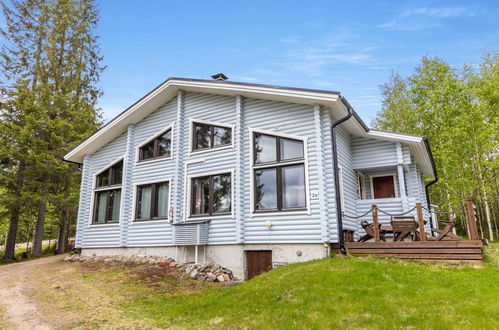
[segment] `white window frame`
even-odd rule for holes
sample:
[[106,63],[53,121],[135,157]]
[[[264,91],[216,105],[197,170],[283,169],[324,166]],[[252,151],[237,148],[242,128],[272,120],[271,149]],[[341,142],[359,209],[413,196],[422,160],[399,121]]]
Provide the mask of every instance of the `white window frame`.
[[[234,177],[235,169],[233,168],[223,170],[219,170],[214,172],[194,173],[196,174],[187,175],[187,185],[186,198],[187,196],[186,210],[184,210],[184,219],[187,221],[191,221],[213,219],[233,219],[235,214],[234,205]],[[230,172],[231,178],[231,210],[230,214],[218,215],[198,216],[194,216],[191,214],[192,190],[192,179],[200,177],[210,176],[217,175],[225,174]]]
[[[88,223],[88,227],[94,226],[101,227],[110,227],[121,226],[121,221],[123,217],[123,205],[124,199],[123,186],[123,181],[126,177],[126,154],[125,154],[110,162],[104,167],[99,170],[93,174],[92,181],[92,188],[89,215]],[[119,187],[121,190],[120,211],[119,214],[118,222],[114,223],[102,223],[104,224],[94,223],[93,221],[95,206],[95,196],[96,192],[110,190],[118,188],[118,186],[110,187],[96,188],[97,178],[100,174],[107,170],[111,167],[120,162],[123,161],[122,183]]]
[[[301,136],[266,130],[255,128],[249,128],[249,141],[250,157],[249,161],[250,175],[250,217],[262,217],[278,215],[283,216],[303,214],[311,215],[310,195],[309,178],[309,174],[308,143],[308,136]],[[304,148],[304,160],[286,162],[286,165],[304,164],[305,176],[305,184],[306,206],[305,210],[293,211],[259,212],[255,212],[254,175],[254,169],[262,169],[277,166],[274,164],[254,165],[253,137],[254,133],[258,133],[273,136],[297,140],[302,141]]]
[[[197,119],[193,118],[189,118],[189,155],[196,155],[211,152],[229,149],[233,149],[235,145],[234,139],[235,135],[235,125],[226,123]],[[193,150],[193,132],[195,123],[215,126],[227,128],[231,129],[231,144],[225,146],[208,148],[199,150]]]
[[374,191],[373,178],[376,177],[380,177],[391,176],[393,177],[393,181],[394,187],[395,197],[393,198],[399,198],[399,195],[397,189],[397,173],[393,172],[388,172],[390,173],[376,174],[369,175],[370,182],[371,198],[372,199],[391,199],[389,198],[375,198]]
[[[152,135],[146,139],[136,147],[135,154],[135,166],[139,166],[144,164],[148,164],[158,162],[165,161],[173,159],[174,139],[175,137],[174,133],[175,123],[173,122],[167,126],[158,133]],[[140,160],[140,148],[141,148],[155,139],[160,136],[167,132],[169,130],[171,130],[171,145],[170,156],[166,157],[162,157],[145,160]]]
[[357,199],[362,200],[368,199],[366,198],[365,183],[365,176],[362,172],[358,171],[356,171],[357,189]]
[[[130,225],[138,225],[152,223],[171,223],[172,217],[170,213],[172,193],[171,185],[172,179],[170,177],[166,177],[162,178],[158,178],[154,180],[145,181],[133,183],[132,213],[130,220]],[[147,220],[136,220],[136,209],[138,194],[137,192],[138,186],[155,184],[159,183],[168,182],[169,191],[168,196],[169,194],[168,204],[167,209],[168,207],[168,215],[167,219]]]

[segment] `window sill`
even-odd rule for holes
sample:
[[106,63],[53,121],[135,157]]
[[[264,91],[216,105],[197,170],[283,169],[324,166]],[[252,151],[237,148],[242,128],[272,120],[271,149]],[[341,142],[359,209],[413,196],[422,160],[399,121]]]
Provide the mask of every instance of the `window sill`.
[[249,216],[252,217],[256,217],[275,216],[298,215],[311,215],[311,214],[310,210],[306,209],[306,210],[286,211],[279,211],[259,212],[254,212]]
[[189,155],[195,155],[218,151],[222,150],[233,149],[234,147],[234,145],[230,144],[232,145],[229,145],[218,147],[204,149],[198,150],[191,150],[189,153]]
[[171,223],[170,219],[166,218],[164,219],[144,220],[133,220],[131,223],[131,225],[139,225],[153,223],[164,223],[169,224]]
[[90,222],[89,227],[118,227],[120,226],[120,222],[115,222],[113,223],[91,223]]
[[138,166],[147,164],[156,163],[158,162],[171,160],[174,158],[171,156],[167,157],[155,158],[154,159],[146,160],[137,161],[135,162],[135,166]]
[[231,214],[224,214],[226,215],[221,215],[203,216],[192,216],[188,218],[185,220],[186,222],[200,220],[207,220],[226,219],[234,219],[234,216]]

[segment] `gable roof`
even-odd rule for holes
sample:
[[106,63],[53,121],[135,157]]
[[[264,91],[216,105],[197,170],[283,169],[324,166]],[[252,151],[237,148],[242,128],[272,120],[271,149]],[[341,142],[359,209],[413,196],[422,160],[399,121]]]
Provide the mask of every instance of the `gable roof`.
[[377,131],[369,129],[340,92],[334,91],[288,87],[228,81],[181,78],[172,77],[166,80],[103,126],[64,156],[65,160],[82,164],[84,156],[95,152],[124,132],[130,124],[136,124],[163,105],[177,96],[179,90],[190,92],[208,93],[231,96],[239,95],[246,97],[301,104],[320,105],[330,109],[335,120],[345,116],[350,108],[353,112],[353,117],[341,125],[352,135],[408,143],[422,169],[424,174],[432,177],[436,175],[431,154],[423,137],[397,133]]

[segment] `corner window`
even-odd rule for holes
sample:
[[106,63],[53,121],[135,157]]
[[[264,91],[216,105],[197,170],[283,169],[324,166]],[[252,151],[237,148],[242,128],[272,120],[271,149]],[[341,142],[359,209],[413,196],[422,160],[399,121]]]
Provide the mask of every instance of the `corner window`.
[[121,202],[121,191],[123,168],[123,160],[100,173],[96,178],[96,189],[94,197],[94,209],[93,222],[94,224],[115,223],[119,221]]
[[139,161],[165,157],[169,157],[171,154],[171,128],[169,130],[163,133],[146,144],[139,148]]
[[136,202],[135,221],[141,221],[167,219],[169,210],[169,182],[158,182],[160,183],[149,184],[137,186],[136,197]]
[[230,145],[232,144],[232,129],[229,127],[225,127],[206,124],[198,123],[193,123],[193,142],[192,149],[193,151],[214,148]]
[[304,145],[302,140],[298,140],[258,133],[253,133],[254,163],[253,169],[254,173],[254,209],[256,212],[275,211],[298,210],[307,208],[306,199],[305,166],[304,151]]
[[191,180],[191,216],[197,216],[222,215],[231,213],[231,173],[220,174],[193,178]]

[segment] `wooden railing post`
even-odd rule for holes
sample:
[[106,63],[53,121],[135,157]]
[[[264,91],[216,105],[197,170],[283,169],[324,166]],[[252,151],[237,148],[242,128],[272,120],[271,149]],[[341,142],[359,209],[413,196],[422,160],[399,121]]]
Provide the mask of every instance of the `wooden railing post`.
[[378,218],[377,207],[376,205],[372,205],[372,209],[373,225],[374,238],[375,242],[379,242],[381,241],[380,238],[379,223]]
[[472,200],[467,200],[466,212],[467,224],[468,222],[469,236],[470,240],[479,240],[478,232],[477,229],[476,218],[475,214],[474,207]]
[[427,236],[426,234],[424,221],[423,214],[422,204],[420,203],[416,203],[416,207],[417,213],[418,223],[420,239],[422,241],[427,241]]

